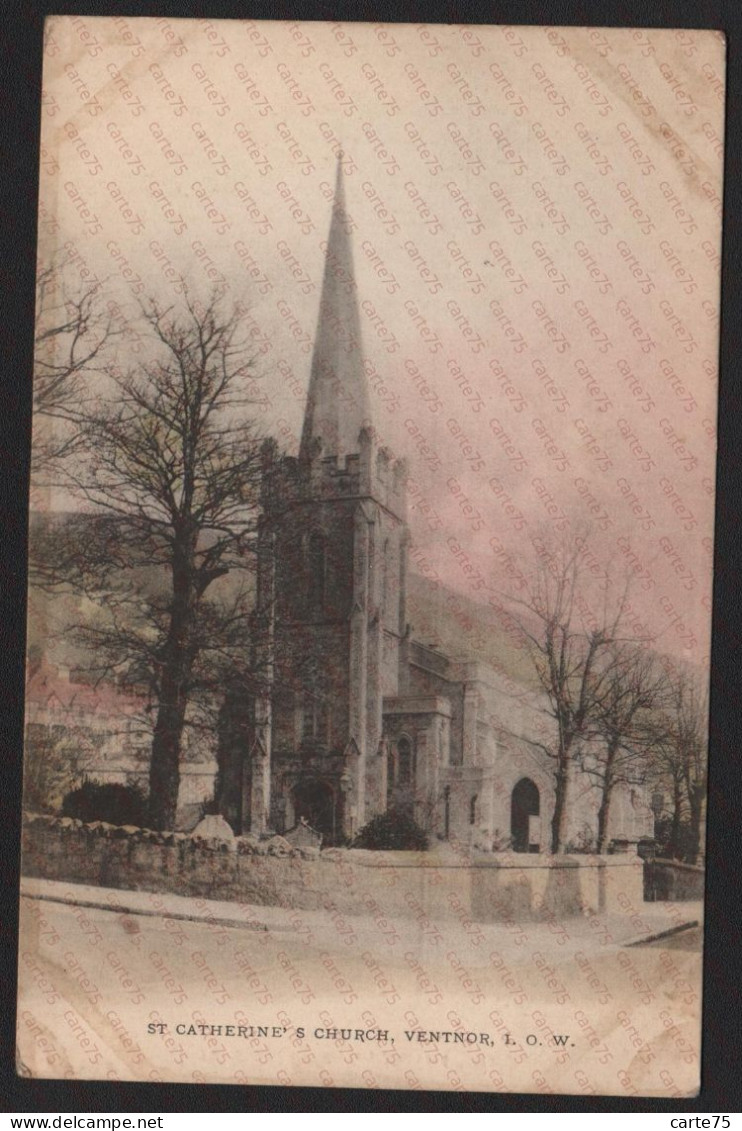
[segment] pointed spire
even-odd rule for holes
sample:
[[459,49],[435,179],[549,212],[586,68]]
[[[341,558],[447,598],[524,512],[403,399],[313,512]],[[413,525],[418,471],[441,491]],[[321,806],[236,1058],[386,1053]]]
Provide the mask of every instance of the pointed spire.
[[300,450],[301,459],[311,458],[315,440],[321,440],[324,454],[338,456],[359,452],[359,429],[371,418],[362,360],[360,322],[350,240],[348,234],[340,153],[338,161],[334,201],[327,248],[318,322]]

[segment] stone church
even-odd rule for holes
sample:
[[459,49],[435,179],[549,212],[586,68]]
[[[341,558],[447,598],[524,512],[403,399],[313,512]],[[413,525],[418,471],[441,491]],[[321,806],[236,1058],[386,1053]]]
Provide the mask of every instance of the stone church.
[[[288,831],[303,819],[322,833],[324,844],[346,843],[374,816],[391,808],[407,809],[433,837],[488,849],[496,845],[534,852],[547,849],[553,794],[551,770],[527,744],[504,739],[498,722],[504,711],[501,677],[479,662],[455,659],[415,639],[407,620],[408,546],[405,463],[377,444],[370,411],[350,242],[346,229],[342,177],[338,174],[299,457],[280,456],[272,443],[265,444],[255,623],[260,644],[254,659],[260,690],[248,704],[238,693],[230,706],[243,722],[221,741],[218,805],[236,832]],[[648,809],[625,798],[615,800],[614,833],[634,840],[646,831]],[[587,798],[592,815],[598,803]]]

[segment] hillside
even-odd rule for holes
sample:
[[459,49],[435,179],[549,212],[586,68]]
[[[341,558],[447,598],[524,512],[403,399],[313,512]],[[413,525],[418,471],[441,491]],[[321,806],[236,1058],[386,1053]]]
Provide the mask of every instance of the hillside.
[[[411,626],[413,639],[434,646],[454,659],[469,659],[483,662],[527,686],[532,684],[533,675],[528,659],[518,646],[513,632],[496,611],[455,590],[411,572],[408,579],[407,619]],[[89,601],[69,593],[51,596],[32,587],[29,591],[28,626],[29,656],[38,657],[43,654],[54,664],[72,670],[86,667],[86,653],[71,639],[70,627],[101,613]],[[251,579],[246,572],[239,577],[235,574],[221,580],[213,587],[228,598],[240,584]],[[142,571],[142,585],[147,588],[159,588],[163,578],[158,570]]]

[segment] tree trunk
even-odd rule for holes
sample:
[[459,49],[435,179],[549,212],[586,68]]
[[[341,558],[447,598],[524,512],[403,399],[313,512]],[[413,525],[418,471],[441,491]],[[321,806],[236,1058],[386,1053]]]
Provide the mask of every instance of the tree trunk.
[[168,638],[164,651],[164,661],[160,686],[159,707],[154,730],[150,771],[149,814],[152,827],[157,830],[172,830],[175,826],[180,780],[180,757],[192,664],[191,643],[194,617],[192,571],[189,567],[189,553],[181,547],[175,549],[173,572],[173,600]]
[[702,785],[694,784],[689,787],[688,794],[690,813],[690,841],[688,863],[696,864],[699,856],[701,846],[702,818],[704,790]]
[[673,808],[669,844],[669,853],[671,858],[676,859],[680,859],[680,848],[679,844],[680,838],[682,795],[680,781],[673,781]]
[[567,814],[568,789],[569,785],[568,765],[566,756],[562,755],[559,766],[555,774],[555,801],[551,827],[552,831],[551,844],[551,854],[560,854],[563,845]]
[[601,799],[598,814],[597,843],[596,849],[598,854],[604,854],[606,849],[606,843],[608,836],[610,809],[614,783],[612,771],[618,749],[614,745],[609,744],[606,753]]
[[180,781],[180,755],[185,717],[186,701],[185,696],[165,687],[173,681],[163,679],[163,688],[153,738],[149,780],[149,819],[152,829],[172,831],[175,827]]
[[600,855],[605,854],[608,834],[608,828],[612,791],[612,783],[604,783],[600,806],[598,812],[597,843],[596,852]]

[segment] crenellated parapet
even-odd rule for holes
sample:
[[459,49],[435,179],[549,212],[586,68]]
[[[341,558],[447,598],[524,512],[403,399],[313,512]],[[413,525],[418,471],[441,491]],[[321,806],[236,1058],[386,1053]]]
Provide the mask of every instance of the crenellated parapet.
[[282,512],[293,506],[324,501],[365,498],[374,500],[404,524],[407,518],[407,461],[397,459],[388,447],[378,447],[373,431],[367,427],[359,430],[357,452],[342,454],[328,452],[319,437],[313,442],[310,454],[302,458],[280,455],[273,441],[267,441],[263,450],[261,500],[265,513]]

